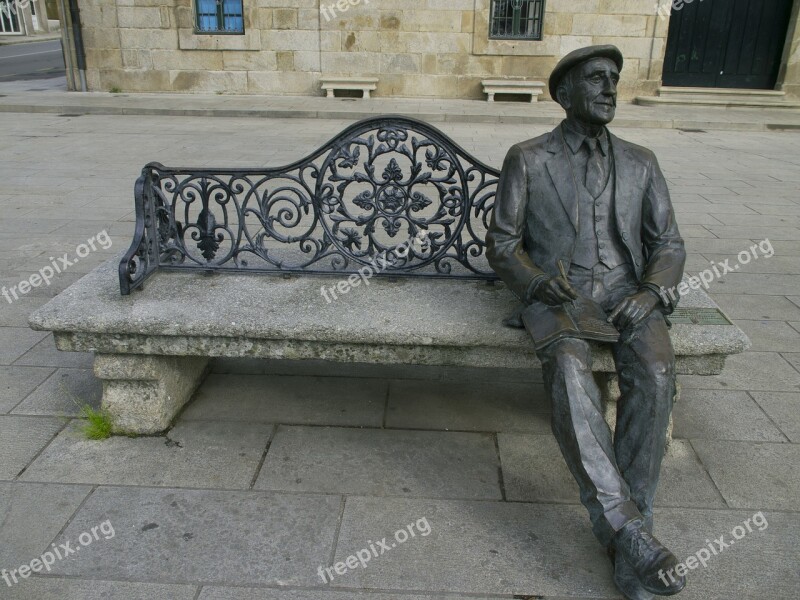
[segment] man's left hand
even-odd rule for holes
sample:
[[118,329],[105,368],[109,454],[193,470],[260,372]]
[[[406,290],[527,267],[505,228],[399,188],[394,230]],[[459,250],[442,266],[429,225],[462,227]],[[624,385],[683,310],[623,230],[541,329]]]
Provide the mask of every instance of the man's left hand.
[[649,316],[660,302],[660,300],[656,294],[649,290],[642,290],[626,298],[618,304],[608,318],[608,322],[614,322],[619,330],[623,330],[637,325]]

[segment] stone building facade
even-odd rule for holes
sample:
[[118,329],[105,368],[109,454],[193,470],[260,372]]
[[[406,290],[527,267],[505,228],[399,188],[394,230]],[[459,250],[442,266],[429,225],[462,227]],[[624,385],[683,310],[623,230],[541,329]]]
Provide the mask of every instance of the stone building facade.
[[[542,0],[543,18],[539,39],[494,39],[490,34],[493,0],[238,0],[241,12],[236,27],[244,26],[239,34],[210,34],[198,30],[206,0],[79,0],[86,61],[86,78],[89,90],[155,91],[287,95],[320,95],[320,75],[375,76],[379,81],[375,96],[454,98],[482,98],[481,79],[516,76],[545,81],[554,64],[566,53],[584,45],[612,43],[620,47],[626,58],[620,90],[622,99],[655,93],[661,83],[670,19],[668,11],[659,8],[656,0]],[[793,8],[778,86],[800,83],[800,52],[797,28],[797,0]],[[510,4],[519,5],[518,0],[504,0]]]

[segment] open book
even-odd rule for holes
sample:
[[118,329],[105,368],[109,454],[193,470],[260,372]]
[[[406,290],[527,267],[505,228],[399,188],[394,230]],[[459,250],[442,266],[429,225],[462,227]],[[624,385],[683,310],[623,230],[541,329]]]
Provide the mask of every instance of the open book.
[[525,327],[533,339],[536,351],[557,340],[566,337],[572,337],[603,342],[615,343],[619,340],[620,334],[613,324],[607,322],[607,315],[600,305],[588,298],[579,297],[575,301],[556,306],[551,306],[538,301],[525,308],[521,315]]

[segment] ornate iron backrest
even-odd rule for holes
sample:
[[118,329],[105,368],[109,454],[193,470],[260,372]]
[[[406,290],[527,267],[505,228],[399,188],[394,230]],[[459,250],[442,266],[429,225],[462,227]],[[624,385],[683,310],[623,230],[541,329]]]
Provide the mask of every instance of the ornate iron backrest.
[[423,122],[403,116],[384,116],[356,122],[307,158],[285,167],[264,169],[192,169],[168,168],[158,163],[148,163],[135,185],[136,221],[134,240],[119,266],[121,292],[124,296],[142,285],[148,276],[159,269],[277,273],[353,273],[370,268],[374,275],[444,277],[497,280],[485,258],[485,235],[493,208],[499,172],[471,156],[445,134]]

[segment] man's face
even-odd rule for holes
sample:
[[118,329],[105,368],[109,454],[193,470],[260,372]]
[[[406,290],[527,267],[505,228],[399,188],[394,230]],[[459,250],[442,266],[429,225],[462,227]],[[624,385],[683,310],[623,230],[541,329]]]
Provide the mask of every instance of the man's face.
[[573,83],[571,92],[568,98],[569,106],[565,107],[569,115],[579,121],[595,125],[605,125],[611,122],[615,115],[617,92],[617,85],[620,79],[618,68],[612,60],[605,58],[597,58],[588,61],[576,67],[570,75]]

